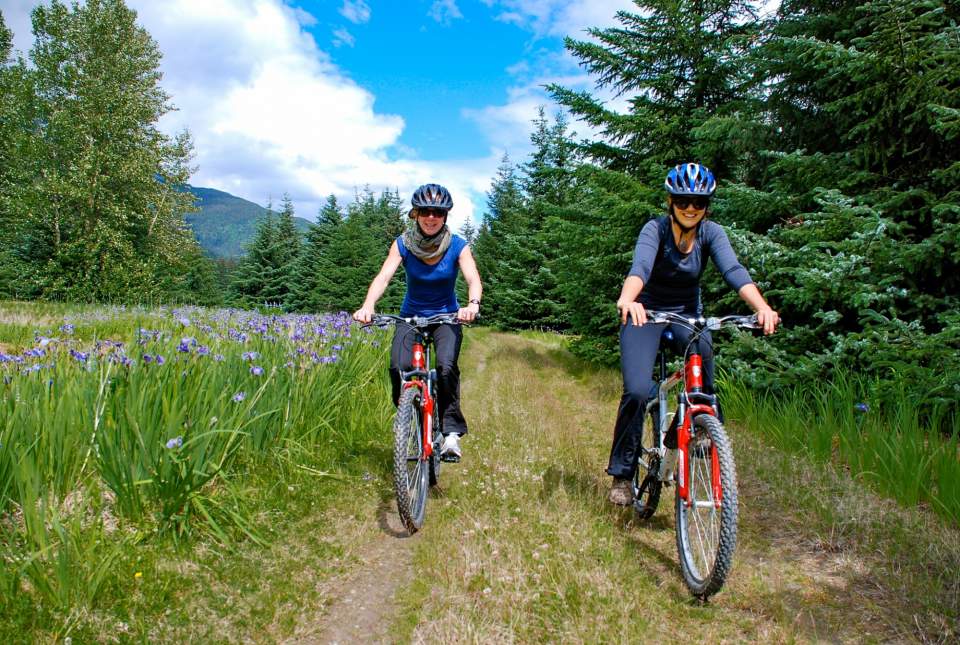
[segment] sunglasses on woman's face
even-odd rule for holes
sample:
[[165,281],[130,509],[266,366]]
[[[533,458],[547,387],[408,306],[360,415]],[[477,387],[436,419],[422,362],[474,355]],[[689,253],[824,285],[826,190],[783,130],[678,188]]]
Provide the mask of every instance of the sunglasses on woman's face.
[[672,204],[683,211],[692,205],[697,210],[702,210],[706,209],[709,203],[709,199],[701,196],[674,196],[672,199]]
[[417,214],[421,217],[425,217],[442,218],[446,216],[447,212],[443,210],[435,209],[418,209]]

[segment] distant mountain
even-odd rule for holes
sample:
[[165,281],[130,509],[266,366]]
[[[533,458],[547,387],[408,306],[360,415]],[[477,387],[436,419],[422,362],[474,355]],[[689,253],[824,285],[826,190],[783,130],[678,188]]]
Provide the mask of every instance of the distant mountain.
[[[196,205],[201,210],[186,215],[185,219],[194,231],[201,247],[215,257],[222,258],[235,258],[244,254],[244,245],[253,239],[259,220],[268,214],[268,210],[262,206],[219,190],[189,186],[185,188],[197,197]],[[303,232],[307,231],[311,223],[306,219],[295,217],[294,221],[298,229]]]

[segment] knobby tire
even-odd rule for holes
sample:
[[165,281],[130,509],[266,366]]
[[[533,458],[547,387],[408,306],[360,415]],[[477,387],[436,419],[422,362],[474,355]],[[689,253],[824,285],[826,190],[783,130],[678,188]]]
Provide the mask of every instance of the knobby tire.
[[403,524],[411,534],[419,530],[424,521],[429,484],[428,479],[428,463],[421,459],[423,452],[423,439],[420,410],[420,394],[417,388],[412,387],[404,390],[400,398],[394,422],[394,482],[398,511]]
[[[679,476],[687,477],[688,493],[693,505],[689,506],[679,497],[679,486],[676,498],[676,540],[684,582],[692,594],[704,600],[721,589],[731,568],[737,539],[738,505],[737,479],[732,448],[724,428],[717,418],[706,414],[695,416],[690,440],[689,465]],[[719,463],[721,487],[721,505],[717,510],[709,477],[711,465],[710,445],[716,446],[716,456]]]

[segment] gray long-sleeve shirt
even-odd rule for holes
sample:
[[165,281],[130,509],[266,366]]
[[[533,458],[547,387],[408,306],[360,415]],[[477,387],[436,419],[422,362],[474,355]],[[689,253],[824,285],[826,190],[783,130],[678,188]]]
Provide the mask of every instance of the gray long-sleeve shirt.
[[740,264],[725,232],[721,226],[709,220],[703,220],[698,227],[693,247],[689,253],[684,254],[677,248],[670,226],[669,216],[663,216],[647,223],[639,234],[629,275],[638,277],[645,283],[638,299],[644,306],[654,309],[701,315],[700,280],[706,265],[705,257],[709,255],[729,286],[737,291],[744,286],[753,282],[747,270]]

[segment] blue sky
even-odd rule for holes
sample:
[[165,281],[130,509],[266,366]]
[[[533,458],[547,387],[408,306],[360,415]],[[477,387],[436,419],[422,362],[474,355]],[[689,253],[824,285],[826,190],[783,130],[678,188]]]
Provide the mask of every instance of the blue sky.
[[[448,185],[456,200],[450,223],[458,226],[467,219],[479,220],[485,207],[485,195],[503,153],[521,162],[529,150],[530,123],[539,105],[555,110],[541,86],[550,81],[580,89],[593,89],[593,82],[563,49],[563,35],[585,38],[586,27],[613,25],[616,10],[636,8],[626,0],[126,0],[163,51],[164,86],[178,110],[164,117],[160,127],[171,133],[187,128],[194,137],[196,157],[193,184],[221,189],[262,204],[289,192],[299,215],[311,219],[331,192],[347,202],[359,187],[397,189],[405,200],[419,183],[434,181]],[[29,13],[37,0],[0,0],[5,20],[15,33],[15,47],[25,52],[31,45]]]

